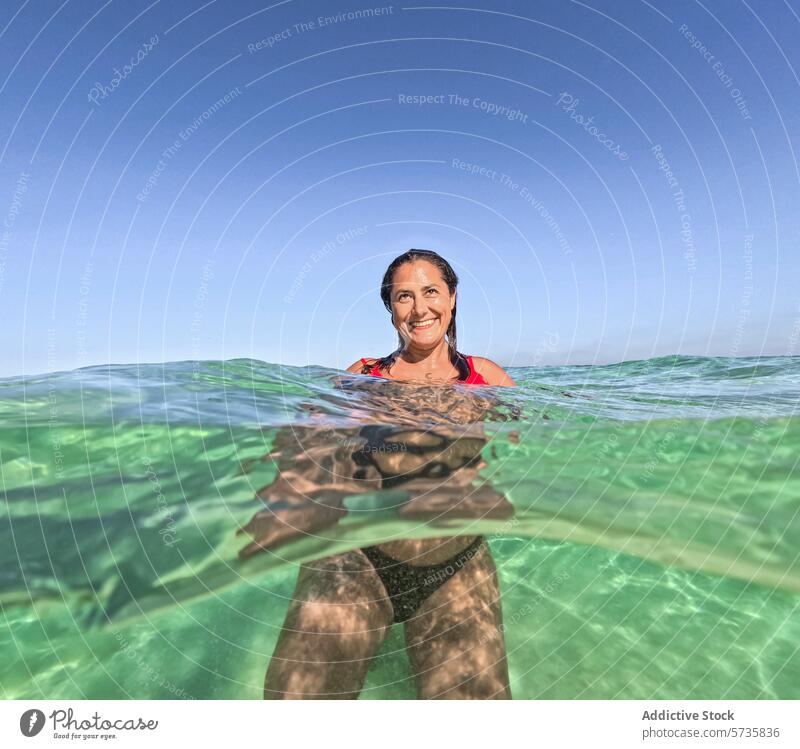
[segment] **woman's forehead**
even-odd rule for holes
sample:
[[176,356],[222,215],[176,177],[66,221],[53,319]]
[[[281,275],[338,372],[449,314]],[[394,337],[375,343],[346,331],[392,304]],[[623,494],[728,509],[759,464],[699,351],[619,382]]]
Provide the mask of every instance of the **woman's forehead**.
[[444,280],[442,274],[436,266],[429,262],[424,260],[419,260],[402,264],[395,272],[393,279],[394,284],[402,283],[419,285],[422,284],[443,284]]

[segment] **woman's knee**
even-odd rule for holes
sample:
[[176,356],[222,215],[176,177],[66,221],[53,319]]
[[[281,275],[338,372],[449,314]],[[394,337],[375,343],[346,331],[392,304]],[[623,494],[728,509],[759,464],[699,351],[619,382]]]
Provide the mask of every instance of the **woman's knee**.
[[474,674],[455,681],[451,678],[431,679],[420,685],[418,692],[421,699],[482,700],[511,699],[510,687],[504,669],[496,671]]
[[293,604],[266,674],[264,697],[270,699],[329,698],[353,698],[358,695],[370,661],[379,647],[391,623],[385,613],[369,604],[336,602],[327,597],[298,601]]

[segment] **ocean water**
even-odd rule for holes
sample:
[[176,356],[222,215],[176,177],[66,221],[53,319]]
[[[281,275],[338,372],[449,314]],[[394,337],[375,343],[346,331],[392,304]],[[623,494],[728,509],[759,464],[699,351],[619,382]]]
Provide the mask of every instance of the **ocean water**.
[[[319,367],[293,368],[249,360],[106,366],[0,381],[0,648],[0,692],[4,698],[261,698],[264,674],[294,587],[298,563],[381,541],[485,533],[499,570],[512,691],[515,698],[800,699],[800,358],[721,358],[669,357],[605,366],[512,368],[518,388],[424,387],[357,376]],[[373,663],[361,698],[412,698],[415,692],[399,626],[394,627]]]

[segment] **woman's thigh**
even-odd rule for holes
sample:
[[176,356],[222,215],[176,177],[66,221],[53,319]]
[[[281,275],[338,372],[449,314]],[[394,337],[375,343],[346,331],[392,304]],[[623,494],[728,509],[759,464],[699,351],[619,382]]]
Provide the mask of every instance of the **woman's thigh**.
[[425,699],[511,699],[503,633],[500,594],[496,571],[488,546],[484,545],[472,559],[425,601],[415,615],[405,623],[407,649],[416,678],[419,697]]
[[370,661],[381,644],[393,620],[393,610],[382,583],[369,561],[359,549],[310,563],[302,566],[290,606],[266,675],[264,697],[269,699],[338,698],[355,698],[361,690]]

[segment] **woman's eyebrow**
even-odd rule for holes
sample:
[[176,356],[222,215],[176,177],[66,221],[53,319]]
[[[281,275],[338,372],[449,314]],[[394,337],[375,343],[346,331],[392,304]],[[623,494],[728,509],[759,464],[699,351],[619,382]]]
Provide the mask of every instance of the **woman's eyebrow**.
[[[417,286],[424,289],[434,288],[438,288],[440,286],[436,283],[432,283],[428,284],[418,284]],[[397,288],[394,293],[399,293],[408,291],[409,293],[413,289],[403,288]]]

